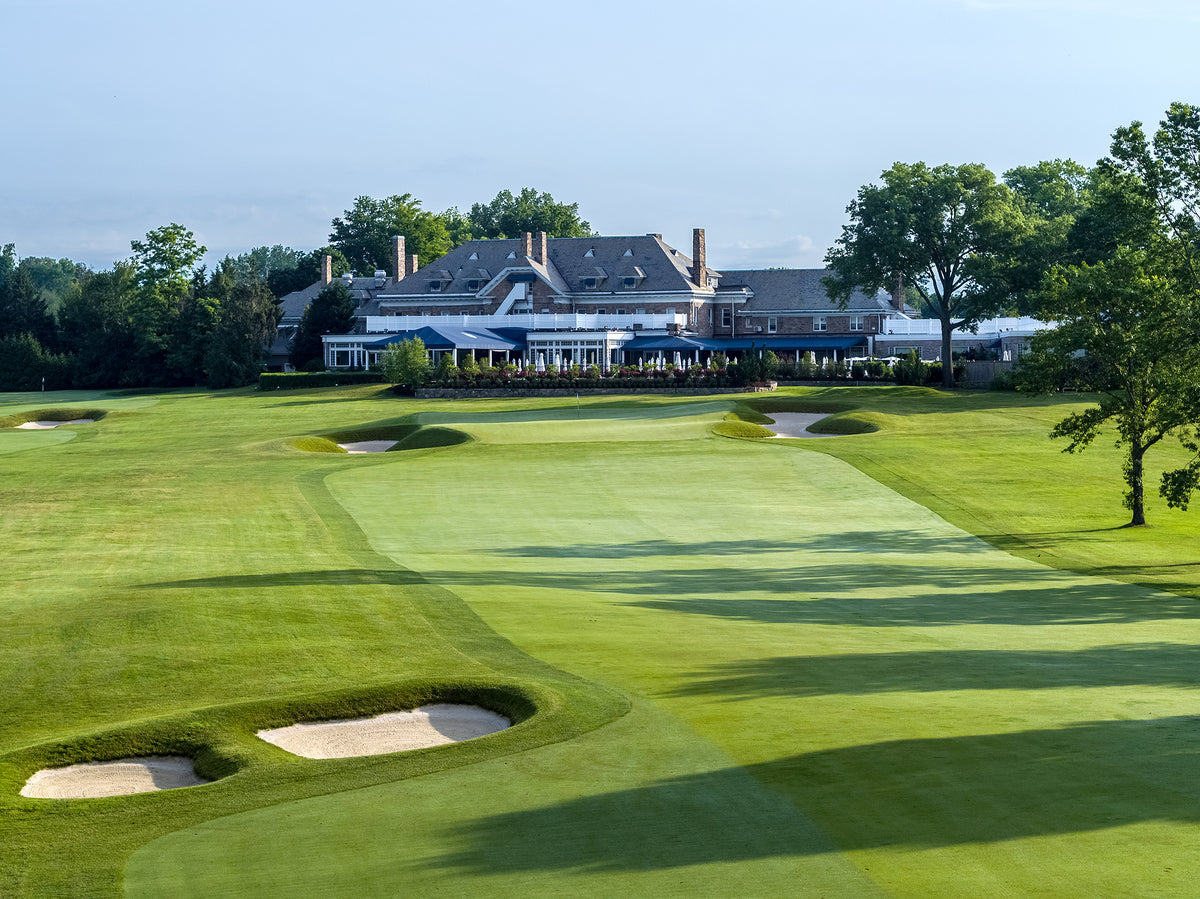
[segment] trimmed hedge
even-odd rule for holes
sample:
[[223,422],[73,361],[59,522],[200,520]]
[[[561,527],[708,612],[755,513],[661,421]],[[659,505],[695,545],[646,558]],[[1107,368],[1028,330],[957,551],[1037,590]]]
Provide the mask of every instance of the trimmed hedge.
[[372,371],[326,371],[322,372],[262,373],[259,377],[258,389],[262,391],[288,389],[298,389],[319,387],[342,386],[373,383],[383,383],[384,379],[381,373]]

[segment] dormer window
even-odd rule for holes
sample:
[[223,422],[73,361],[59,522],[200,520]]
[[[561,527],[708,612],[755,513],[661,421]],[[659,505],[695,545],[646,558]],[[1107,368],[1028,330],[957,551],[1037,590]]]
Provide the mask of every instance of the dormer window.
[[467,282],[467,289],[472,292],[478,291],[480,286],[480,281],[477,279],[469,279]]
[[583,285],[584,289],[591,290],[597,289],[598,281],[596,277],[585,277],[583,280]]
[[627,277],[623,278],[623,287],[627,289],[634,289],[637,285],[637,279],[634,277]]
[[430,291],[435,292],[440,291],[442,286],[441,281],[437,280],[429,281],[429,287]]

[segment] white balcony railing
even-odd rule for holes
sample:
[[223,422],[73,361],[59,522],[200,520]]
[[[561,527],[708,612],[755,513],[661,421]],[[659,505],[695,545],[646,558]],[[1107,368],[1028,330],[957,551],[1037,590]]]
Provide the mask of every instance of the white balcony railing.
[[440,325],[483,328],[512,327],[534,330],[662,330],[671,325],[686,326],[688,316],[678,313],[602,314],[580,313],[526,313],[501,315],[397,315],[365,316],[366,333],[393,333]]
[[[897,317],[887,319],[882,323],[881,334],[902,335],[916,337],[940,337],[941,325],[937,319],[906,319]],[[978,323],[976,334],[984,335],[998,335],[1007,331],[1034,331],[1051,327],[1048,323],[1035,318],[1026,317],[1005,317],[985,320]],[[955,333],[959,335],[970,333],[959,328]]]

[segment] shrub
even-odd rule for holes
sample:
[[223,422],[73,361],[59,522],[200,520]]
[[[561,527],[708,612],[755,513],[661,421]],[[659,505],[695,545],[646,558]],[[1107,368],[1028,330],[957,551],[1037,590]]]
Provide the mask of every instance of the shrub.
[[911,349],[906,357],[896,362],[893,368],[894,375],[898,385],[923,386],[929,379],[930,366],[920,359],[917,350]]

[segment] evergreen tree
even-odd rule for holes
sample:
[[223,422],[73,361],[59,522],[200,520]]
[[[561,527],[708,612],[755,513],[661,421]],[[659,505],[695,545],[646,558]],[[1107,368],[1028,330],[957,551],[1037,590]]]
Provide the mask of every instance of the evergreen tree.
[[349,289],[339,280],[335,280],[317,295],[309,306],[305,309],[291,346],[290,359],[292,365],[300,371],[323,367],[324,356],[322,336],[328,334],[345,334],[350,332],[354,325],[357,305]]

